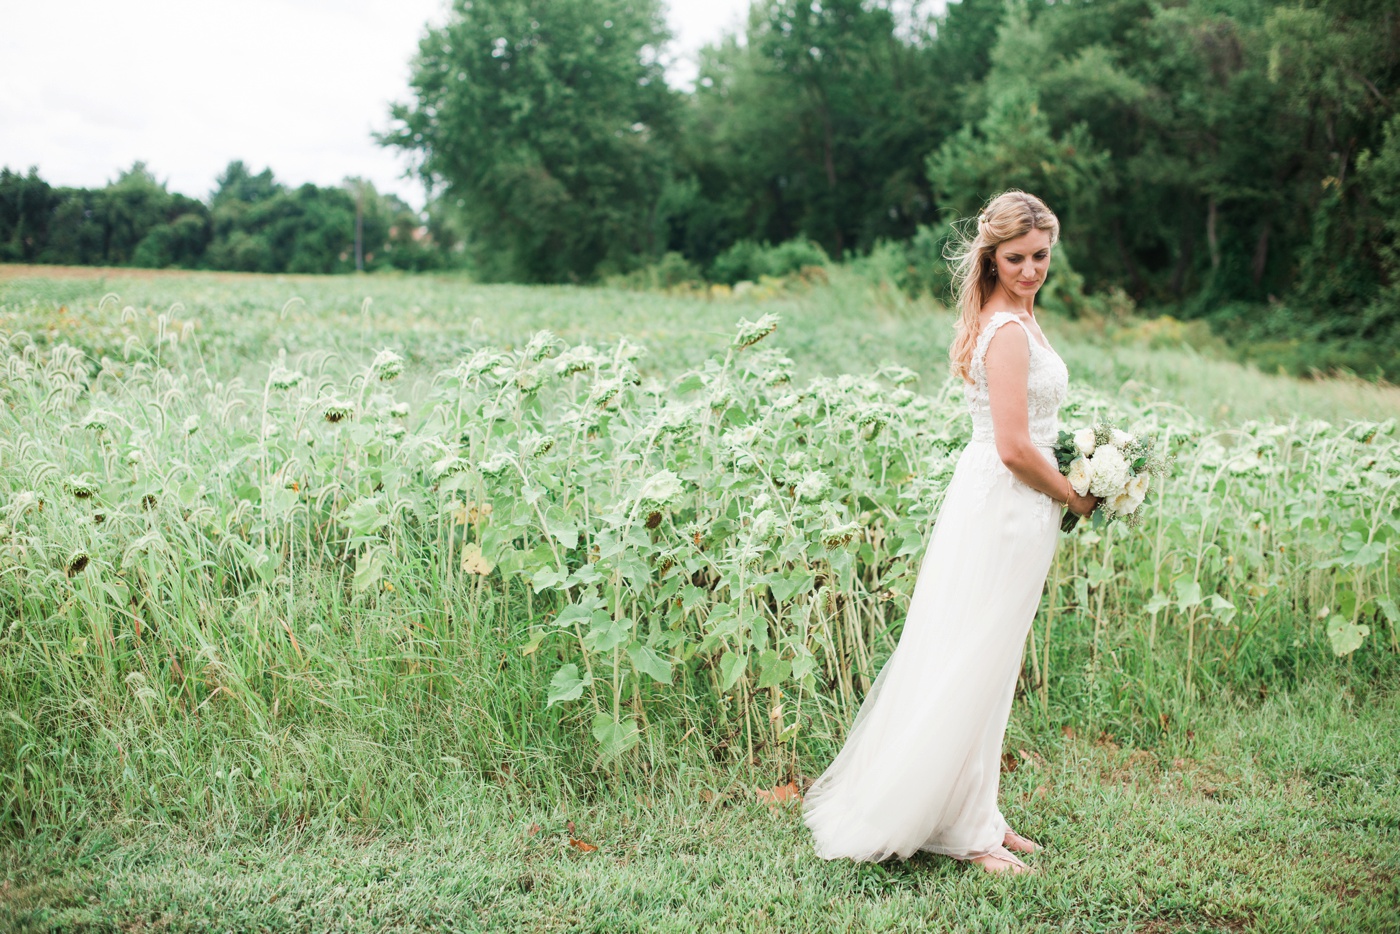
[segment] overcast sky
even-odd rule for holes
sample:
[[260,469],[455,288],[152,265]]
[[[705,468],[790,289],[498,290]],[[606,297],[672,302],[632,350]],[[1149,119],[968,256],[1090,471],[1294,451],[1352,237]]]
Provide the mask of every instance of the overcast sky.
[[[100,187],[140,159],[172,190],[204,199],[229,161],[240,158],[256,171],[267,167],[284,183],[338,184],[345,176],[361,175],[419,207],[423,202],[422,186],[400,177],[405,164],[399,154],[373,144],[370,131],[387,128],[388,102],[407,99],[408,65],[427,22],[441,22],[448,0],[57,0],[0,0],[0,165],[22,171],[37,165],[43,178],[53,185]],[[748,0],[669,0],[678,60],[669,75],[673,85],[687,87],[694,78],[694,51],[741,25]]]

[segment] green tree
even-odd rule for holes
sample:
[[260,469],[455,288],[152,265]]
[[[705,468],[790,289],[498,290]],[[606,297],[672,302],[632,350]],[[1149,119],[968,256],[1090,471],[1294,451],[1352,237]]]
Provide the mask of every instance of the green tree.
[[132,265],[157,268],[171,267],[194,268],[200,264],[211,237],[211,224],[208,210],[203,204],[181,195],[175,195],[167,212],[171,219],[150,229],[137,245],[132,255]]
[[[743,44],[731,37],[703,51],[699,82],[688,115],[684,165],[691,186],[683,228],[670,245],[705,262],[732,243],[747,239],[779,242],[799,235],[818,241],[837,259],[850,249],[866,249],[881,237],[906,237],[932,209],[920,162],[947,126],[930,46],[900,39],[901,23],[888,3],[839,0],[817,3],[794,0],[769,0],[752,5]],[[902,24],[917,36],[928,26],[915,16]]]
[[254,174],[240,159],[231,162],[218,178],[210,199],[212,222],[212,239],[207,252],[206,261],[211,268],[253,272],[285,271],[286,257],[279,257],[263,229],[267,224],[268,204],[285,194],[284,186],[276,181],[270,169]]
[[210,197],[210,208],[216,210],[222,206],[235,203],[244,204],[256,204],[270,199],[283,192],[283,186],[276,181],[271,170],[267,168],[256,174],[241,160],[230,161],[224,172],[216,178],[216,187]]
[[199,201],[171,192],[139,161],[102,189],[50,188],[32,168],[26,177],[5,170],[0,173],[0,257],[15,260],[78,264],[196,265],[208,240],[208,211]]
[[1040,196],[1061,220],[1063,249],[1080,266],[1094,249],[1102,197],[1117,188],[1109,153],[1096,144],[1086,121],[1077,121],[1057,134],[1048,114],[1042,109],[1038,78],[1055,68],[1055,54],[1044,31],[1031,21],[1026,5],[1016,5],[1002,24],[990,56],[992,64],[980,95],[988,100],[986,112],[975,124],[966,124],[927,159],[926,169],[940,207],[953,217],[966,217],[976,212],[988,198],[1004,189],[1017,188]]
[[240,162],[234,162],[222,176],[211,199],[214,236],[207,253],[207,264],[216,268],[263,272],[326,273],[354,271],[357,220],[362,235],[366,271],[389,266],[411,270],[441,267],[441,252],[425,229],[422,217],[399,198],[381,194],[367,180],[347,177],[338,187],[321,187],[308,183],[291,190],[277,181],[268,169],[254,175]]
[[243,162],[230,162],[211,197],[214,236],[208,252],[208,263],[215,268],[255,272],[326,273],[354,268],[350,251],[353,246],[355,212],[353,195],[342,189],[323,189],[309,183],[292,190],[278,182],[268,168],[254,174]]
[[99,204],[99,219],[103,226],[104,234],[103,261],[114,265],[127,265],[132,263],[138,246],[151,230],[167,221],[172,198],[163,183],[159,181],[143,162],[138,161],[104,189]]
[[[1360,152],[1356,160],[1356,182],[1371,209],[1362,216],[1367,226],[1356,238],[1368,246],[1376,258],[1377,286],[1363,306],[1352,306],[1355,314],[1328,318],[1312,314],[1308,318],[1321,324],[1312,328],[1323,348],[1324,356],[1315,361],[1319,366],[1342,365],[1368,376],[1379,375],[1400,381],[1400,113],[1385,122],[1380,146]],[[1318,255],[1328,248],[1329,230],[1318,229]],[[1355,264],[1345,257],[1339,263],[1344,269]]]
[[48,229],[48,236],[39,255],[39,261],[45,263],[80,265],[99,265],[106,262],[106,233],[101,217],[102,190],[54,188],[55,201]]
[[[1344,1],[1281,7],[1271,12],[1264,25],[1267,78],[1279,91],[1282,104],[1278,119],[1291,129],[1290,156],[1297,164],[1297,181],[1288,193],[1296,197],[1294,211],[1285,219],[1284,236],[1295,230],[1297,279],[1289,290],[1288,303],[1294,312],[1324,325],[1323,331],[1367,333],[1374,323],[1337,314],[1342,309],[1361,311],[1390,277],[1382,247],[1389,218],[1385,169],[1394,145],[1384,120],[1395,111],[1397,81],[1400,77],[1400,11],[1373,3]],[[1357,171],[1361,154],[1372,150],[1378,157],[1369,176]]]
[[35,262],[40,255],[48,238],[51,214],[59,199],[57,194],[38,174],[37,167],[31,167],[26,175],[6,169],[0,170],[0,262]]
[[933,99],[942,105],[939,120],[945,136],[968,122],[976,120],[984,105],[977,93],[992,66],[992,51],[1007,10],[1006,0],[962,0],[947,4],[943,12],[927,27],[932,34],[930,46],[934,72]]
[[560,281],[628,267],[660,251],[660,200],[670,170],[669,142],[674,133],[676,97],[664,83],[659,54],[668,37],[658,0],[456,0],[446,25],[428,30],[412,67],[412,101],[391,107],[392,128],[378,137],[382,143],[416,154],[423,179],[460,202],[471,231],[469,247],[479,273],[489,278]]
[[246,192],[224,200],[217,199],[214,211],[215,237],[208,251],[209,263],[215,268],[257,272],[329,273],[354,269],[355,195],[343,188],[321,188],[311,183],[289,190],[279,185],[269,194],[259,190],[252,201],[244,200]]

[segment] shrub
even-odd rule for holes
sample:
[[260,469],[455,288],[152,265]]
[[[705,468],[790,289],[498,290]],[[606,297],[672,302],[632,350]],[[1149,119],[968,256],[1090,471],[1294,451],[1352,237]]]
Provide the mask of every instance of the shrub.
[[901,288],[912,297],[928,295],[940,301],[951,302],[952,283],[944,253],[952,230],[951,225],[942,224],[936,226],[920,225],[912,239],[905,244],[906,260],[903,274],[898,281]]
[[710,267],[710,280],[732,285],[740,281],[756,281],[764,276],[781,277],[800,272],[807,267],[827,267],[831,261],[819,244],[799,237],[774,246],[749,240],[739,240],[718,256]]
[[698,266],[678,252],[669,252],[655,262],[628,272],[605,277],[604,284],[610,287],[645,290],[671,290],[703,285],[704,279]]

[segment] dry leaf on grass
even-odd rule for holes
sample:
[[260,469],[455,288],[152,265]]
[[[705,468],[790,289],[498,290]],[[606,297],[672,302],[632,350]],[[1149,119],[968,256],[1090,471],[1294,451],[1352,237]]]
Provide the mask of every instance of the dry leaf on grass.
[[575,830],[575,822],[569,819],[566,823],[566,827],[569,837],[569,845],[583,852],[591,852],[596,851],[598,847],[578,839],[574,838]]
[[778,805],[793,801],[801,801],[802,797],[795,782],[790,781],[783,785],[777,786],[770,790],[760,789],[755,789],[755,794],[760,801],[765,801],[771,810],[776,810]]

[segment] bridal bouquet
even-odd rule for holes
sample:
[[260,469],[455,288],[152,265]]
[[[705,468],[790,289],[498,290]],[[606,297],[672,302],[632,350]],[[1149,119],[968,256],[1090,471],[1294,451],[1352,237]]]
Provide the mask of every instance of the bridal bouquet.
[[[1150,488],[1153,475],[1160,479],[1167,471],[1167,458],[1157,451],[1153,436],[1139,437],[1117,428],[1110,422],[1101,422],[1076,432],[1060,431],[1055,448],[1055,455],[1061,473],[1067,476],[1075,492],[1082,496],[1091,494],[1101,499],[1091,515],[1098,526],[1120,518],[1132,527],[1141,522],[1141,508]],[[1081,516],[1068,510],[1060,525],[1063,531],[1072,531]]]

